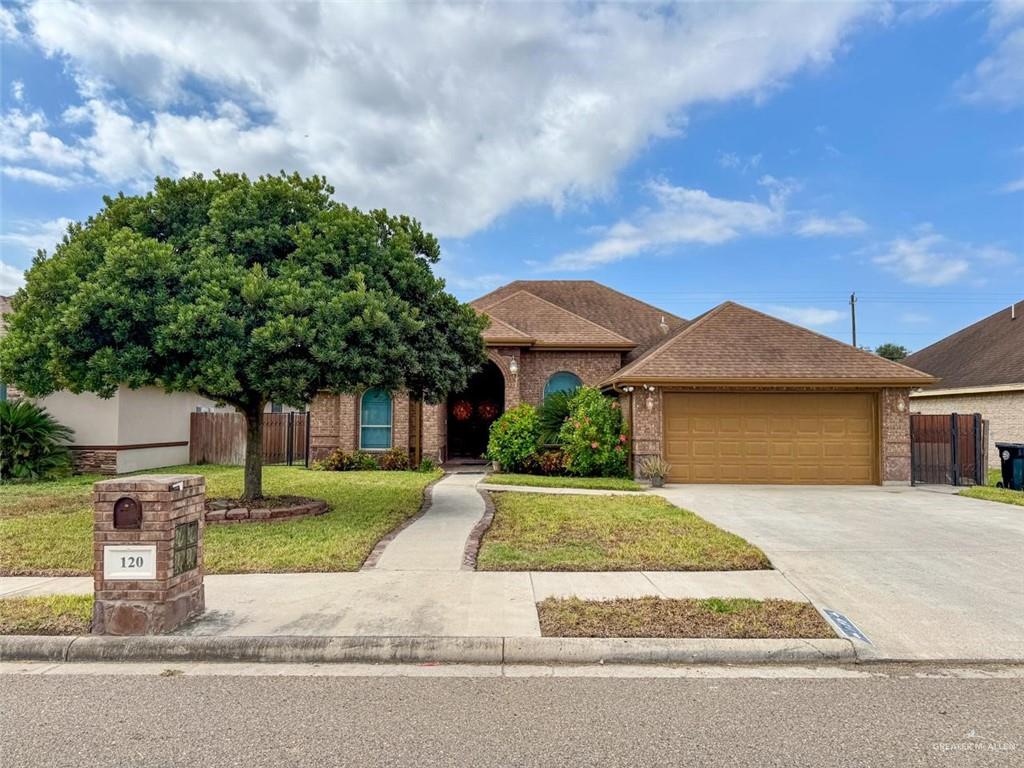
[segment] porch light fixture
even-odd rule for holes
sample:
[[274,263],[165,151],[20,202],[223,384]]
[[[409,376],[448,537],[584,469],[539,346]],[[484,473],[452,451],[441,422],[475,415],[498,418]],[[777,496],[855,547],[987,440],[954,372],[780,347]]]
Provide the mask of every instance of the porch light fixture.
[[516,357],[511,357],[509,365],[509,371],[512,376],[516,376],[519,370],[519,366]]
[[899,396],[897,404],[897,408],[898,412],[902,413],[906,410],[906,406],[903,396]]
[[653,411],[654,407],[654,403],[653,394],[655,390],[655,386],[644,384],[643,387],[647,394],[645,401],[645,406],[648,411]]
[[626,393],[631,393],[635,390],[635,386],[627,385],[622,387],[622,391]]

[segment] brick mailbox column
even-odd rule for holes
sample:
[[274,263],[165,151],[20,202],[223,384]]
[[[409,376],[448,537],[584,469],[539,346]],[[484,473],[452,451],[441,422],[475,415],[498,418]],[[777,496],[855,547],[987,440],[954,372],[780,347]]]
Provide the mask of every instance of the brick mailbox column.
[[106,480],[94,483],[94,594],[93,633],[113,635],[144,635],[168,632],[204,612],[203,545],[205,478],[200,475],[149,475]]

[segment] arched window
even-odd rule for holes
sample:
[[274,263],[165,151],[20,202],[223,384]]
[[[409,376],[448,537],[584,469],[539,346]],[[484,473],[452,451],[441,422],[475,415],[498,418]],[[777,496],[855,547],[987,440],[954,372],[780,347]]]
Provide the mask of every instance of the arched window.
[[553,374],[545,384],[544,395],[546,397],[555,392],[563,392],[570,393],[582,386],[582,382],[580,378],[572,373],[564,371]]
[[392,397],[385,391],[377,388],[368,390],[362,395],[360,414],[360,448],[364,450],[380,450],[392,448]]

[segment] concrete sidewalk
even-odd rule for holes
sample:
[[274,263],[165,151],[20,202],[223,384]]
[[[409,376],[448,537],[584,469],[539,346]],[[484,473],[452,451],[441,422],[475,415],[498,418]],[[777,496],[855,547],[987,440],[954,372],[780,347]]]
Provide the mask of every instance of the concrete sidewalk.
[[432,487],[430,505],[421,517],[402,530],[386,546],[372,569],[380,571],[458,571],[462,568],[467,540],[471,532],[485,514],[485,504],[476,487],[483,477],[482,473],[453,473],[445,476]]
[[[349,573],[237,575],[206,576],[206,614],[179,634],[226,636],[379,636],[540,637],[535,604],[548,597],[576,596],[590,600],[650,596],[673,597],[738,597],[806,600],[778,571],[716,572],[629,572],[577,573],[555,572],[393,571],[372,570]],[[0,597],[58,594],[92,594],[92,578],[1,577]]]

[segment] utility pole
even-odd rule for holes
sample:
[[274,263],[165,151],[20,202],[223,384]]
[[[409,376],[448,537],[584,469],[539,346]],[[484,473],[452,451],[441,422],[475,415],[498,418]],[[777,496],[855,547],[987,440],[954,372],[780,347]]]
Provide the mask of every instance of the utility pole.
[[856,294],[851,292],[850,299],[851,320],[852,334],[852,346],[857,347],[856,313]]

